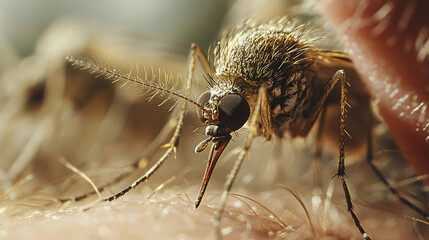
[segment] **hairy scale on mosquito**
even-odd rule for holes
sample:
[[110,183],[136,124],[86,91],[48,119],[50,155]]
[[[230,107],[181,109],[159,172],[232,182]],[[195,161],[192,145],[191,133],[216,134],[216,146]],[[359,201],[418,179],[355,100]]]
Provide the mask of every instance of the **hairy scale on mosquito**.
[[[354,136],[349,141],[352,149],[361,149],[366,147],[368,163],[372,164],[371,134],[372,114],[369,106],[370,98],[363,85],[360,81],[347,54],[337,52],[318,50],[315,43],[323,37],[319,35],[307,25],[301,25],[286,18],[265,21],[247,20],[228,29],[222,34],[212,53],[212,64],[197,45],[192,45],[187,84],[183,89],[168,89],[161,83],[157,83],[146,76],[142,79],[122,74],[91,62],[69,57],[70,62],[76,66],[116,80],[136,83],[152,91],[180,99],[195,106],[198,118],[205,127],[205,138],[195,148],[196,153],[202,152],[212,143],[204,176],[195,204],[196,208],[200,205],[211,176],[217,162],[232,138],[231,134],[240,129],[247,123],[249,130],[247,140],[226,182],[215,220],[216,232],[220,238],[219,226],[222,212],[229,192],[243,160],[249,150],[254,136],[263,136],[267,141],[274,137],[282,138],[286,133],[294,137],[306,137],[321,114],[324,118],[324,124],[320,124],[316,141],[331,142],[337,144],[340,137],[338,170],[336,174],[340,179],[344,190],[348,211],[351,215],[357,227],[365,239],[370,239],[358,220],[345,179],[345,147],[346,135]],[[127,188],[105,200],[110,201],[118,198],[149,178],[164,162],[177,146],[187,104],[184,104],[174,134],[163,156],[140,178]],[[187,96],[194,74],[196,59],[199,60],[209,78],[205,78],[210,86],[196,101]],[[347,110],[347,123],[351,125],[350,133],[345,130]],[[414,205],[400,198],[404,203],[413,209]],[[389,185],[385,183],[395,196],[399,196]],[[384,180],[380,173],[374,170],[379,177]]]

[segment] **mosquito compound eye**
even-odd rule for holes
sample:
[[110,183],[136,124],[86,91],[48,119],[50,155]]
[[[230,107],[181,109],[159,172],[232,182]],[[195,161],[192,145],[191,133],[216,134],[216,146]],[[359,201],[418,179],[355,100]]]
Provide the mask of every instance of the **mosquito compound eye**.
[[237,94],[229,94],[222,98],[219,103],[218,107],[219,111],[219,121],[227,128],[232,131],[238,130],[240,128],[245,124],[249,117],[250,113],[250,108],[246,100],[241,96]]
[[[198,99],[198,104],[202,106],[203,106],[209,101],[211,94],[209,91],[205,91],[207,92],[202,93]],[[203,115],[203,111],[199,108],[197,108],[197,114],[200,120],[204,123],[205,121],[205,119]]]

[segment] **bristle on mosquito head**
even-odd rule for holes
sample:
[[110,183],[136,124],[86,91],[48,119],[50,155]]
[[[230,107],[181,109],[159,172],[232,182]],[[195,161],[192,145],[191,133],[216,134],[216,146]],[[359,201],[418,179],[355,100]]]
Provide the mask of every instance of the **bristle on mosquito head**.
[[[174,88],[166,88],[165,83],[161,82],[155,82],[156,78],[156,74],[152,68],[152,73],[150,78],[148,78],[148,73],[146,69],[144,69],[144,78],[140,78],[139,76],[133,76],[131,75],[132,68],[128,74],[124,74],[114,68],[110,68],[100,64],[96,63],[95,61],[81,58],[77,58],[72,56],[67,56],[66,59],[72,66],[79,69],[88,71],[93,74],[97,74],[97,77],[102,76],[108,79],[113,79],[113,83],[121,81],[126,85],[128,83],[133,83],[137,85],[145,87],[151,94],[150,99],[154,98],[157,94],[164,94],[169,96],[160,104],[165,103],[172,96],[186,101],[194,105],[202,111],[203,107],[195,101],[185,96],[182,92],[178,91]],[[165,76],[164,78],[168,80],[169,78],[167,73],[163,70],[159,69],[158,77],[161,77],[161,70]]]

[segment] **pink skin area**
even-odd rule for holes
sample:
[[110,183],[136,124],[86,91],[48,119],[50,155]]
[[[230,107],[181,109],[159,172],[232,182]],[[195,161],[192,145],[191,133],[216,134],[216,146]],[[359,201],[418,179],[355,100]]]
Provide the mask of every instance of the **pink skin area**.
[[[11,219],[8,224],[2,225],[0,231],[0,239],[30,239],[53,239],[81,239],[215,239],[213,222],[219,196],[209,195],[197,211],[194,207],[193,202],[188,201],[183,194],[183,188],[179,188],[179,192],[168,190],[159,195],[155,194],[150,200],[146,201],[147,193],[140,193],[136,190],[123,198],[110,203],[99,204],[87,211],[83,212],[81,207],[69,208],[63,211],[41,212],[37,211],[24,219],[20,218]],[[321,218],[310,210],[310,217],[314,227],[313,233],[303,208],[291,195],[285,194],[280,198],[264,192],[251,197],[270,209],[281,219],[282,223],[259,205],[242,197],[231,196],[222,218],[221,229],[225,240],[232,239],[270,239],[309,240],[317,238],[329,240],[342,239],[362,239],[343,206],[343,199],[338,199],[338,204],[344,214],[334,213],[332,219],[327,216]],[[369,232],[374,239],[404,239],[408,236],[415,236],[414,232],[401,228],[408,223],[389,220],[389,224],[375,219],[366,219],[362,222],[370,227]],[[387,218],[391,219],[397,217],[393,214],[387,214]],[[194,193],[196,189],[185,189],[185,192]]]
[[[336,30],[340,34],[342,39],[369,91],[376,103],[383,118],[388,125],[393,136],[400,148],[402,153],[409,161],[419,175],[429,174],[429,57],[429,16],[426,11],[429,7],[429,1],[355,1],[326,0],[317,2],[321,11],[331,22]],[[429,185],[429,180],[425,181]]]

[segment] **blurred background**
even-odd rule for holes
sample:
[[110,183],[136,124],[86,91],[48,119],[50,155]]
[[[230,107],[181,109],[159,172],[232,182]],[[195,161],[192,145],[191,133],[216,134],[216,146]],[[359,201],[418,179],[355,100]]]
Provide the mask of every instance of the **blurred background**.
[[[0,194],[0,224],[6,237],[19,236],[16,230],[24,227],[26,217],[67,209],[71,206],[81,206],[81,202],[74,202],[73,198],[93,190],[89,183],[66,163],[70,164],[84,173],[99,187],[109,183],[122,174],[128,175],[123,181],[108,187],[102,196],[107,196],[127,186],[150,167],[164,153],[155,143],[168,143],[168,137],[156,142],[157,137],[170,118],[175,119],[177,112],[169,110],[173,102],[158,106],[162,99],[150,101],[136,86],[123,86],[69,66],[64,59],[68,56],[84,56],[106,66],[120,69],[125,73],[148,72],[153,79],[180,88],[186,75],[188,56],[191,43],[196,43],[207,53],[209,46],[216,42],[217,36],[228,25],[250,17],[257,18],[302,15],[323,31],[329,40],[324,46],[332,50],[343,50],[326,23],[317,17],[317,9],[308,1],[260,1],[220,0],[110,1],[0,0]],[[251,194],[272,190],[273,186],[280,184],[296,190],[303,197],[308,208],[321,206],[320,200],[312,198],[311,163],[314,140],[313,135],[305,139],[285,139],[266,143],[261,139],[256,139],[251,154],[244,164],[234,189]],[[206,164],[208,151],[198,154],[193,153],[194,148],[205,136],[192,108],[187,115],[176,159],[171,159],[145,184],[129,194],[143,200],[159,185],[176,177],[166,188],[187,201],[187,194],[194,199]],[[349,180],[356,204],[363,207],[362,215],[369,229],[396,229],[383,236],[394,236],[398,239],[415,234],[412,221],[394,214],[407,212],[406,208],[396,202],[373,175],[370,169],[364,162],[350,159]],[[327,149],[321,172],[325,194],[334,189],[334,197],[330,196],[334,206],[326,213],[333,222],[351,221],[347,214],[341,189],[336,181],[330,181],[336,170],[336,160]],[[246,131],[242,130],[238,134],[218,165],[205,198],[214,197],[213,205],[217,203],[219,192],[243,142]],[[409,179],[414,175],[397,151],[387,151],[377,157],[381,167],[388,168],[389,175],[396,179]],[[396,149],[382,125],[377,127],[378,149]],[[191,94],[195,100],[205,87],[202,69],[197,65],[196,84]],[[274,196],[282,200],[286,194],[277,192],[259,196],[262,202]],[[355,228],[346,228],[351,230],[339,235],[347,239],[357,236]],[[379,212],[398,218],[386,225]],[[267,233],[264,238],[281,238],[281,234],[271,236]],[[412,192],[419,187],[406,185]],[[97,196],[91,196],[86,203],[96,200]],[[281,213],[283,208],[277,206],[276,212]],[[196,236],[191,231],[187,237]],[[140,168],[134,171],[137,162]],[[237,230],[239,235],[245,230]],[[313,211],[315,216],[321,212]]]

